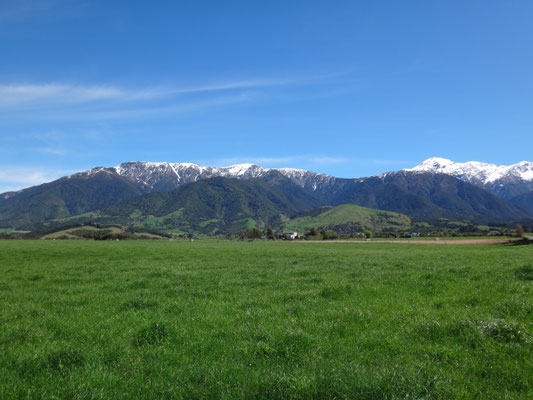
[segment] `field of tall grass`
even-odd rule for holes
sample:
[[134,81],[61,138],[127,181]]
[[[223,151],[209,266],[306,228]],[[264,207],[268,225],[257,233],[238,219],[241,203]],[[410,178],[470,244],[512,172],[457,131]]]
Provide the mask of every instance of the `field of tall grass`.
[[193,242],[165,241],[5,241],[0,241],[0,399],[64,399],[388,399],[452,399],[456,398],[527,399],[533,398],[533,245],[430,245],[390,244],[197,241]]

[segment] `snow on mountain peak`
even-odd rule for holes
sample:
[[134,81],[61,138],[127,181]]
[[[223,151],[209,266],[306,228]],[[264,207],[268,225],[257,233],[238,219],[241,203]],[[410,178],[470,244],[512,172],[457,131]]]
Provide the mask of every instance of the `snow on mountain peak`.
[[202,166],[194,163],[179,163],[157,162],[131,161],[117,165],[113,168],[116,173],[141,185],[143,191],[148,192],[161,189],[170,190],[185,184],[203,179],[218,177],[237,178],[241,179],[258,178],[264,176],[271,171],[277,171],[301,187],[308,187],[314,190],[323,182],[327,182],[336,179],[330,176],[301,169],[287,168],[264,168],[254,163],[244,163],[221,167]]
[[261,167],[257,165],[249,163],[244,163],[242,164],[238,164],[225,167],[221,167],[220,170],[222,170],[230,175],[239,176],[243,175],[247,173],[251,170],[259,170],[263,171],[265,170]]
[[405,171],[441,173],[451,175],[468,182],[486,185],[505,178],[512,179],[517,179],[527,181],[533,181],[533,163],[525,161],[510,166],[492,164],[473,161],[462,163],[457,163],[446,159],[434,157],[424,161],[420,164]]
[[194,163],[190,163],[185,162],[181,163],[177,163],[171,164],[176,168],[177,166],[177,168],[181,167],[188,168],[203,168],[198,164]]
[[102,172],[105,173],[111,173],[107,168],[103,167],[94,167],[92,169],[80,172],[67,176],[65,178],[69,179],[73,177],[86,176],[90,176],[95,175]]
[[433,157],[424,161],[419,165],[422,166],[422,165],[429,166],[441,166],[439,167],[447,166],[453,164],[454,164],[454,162],[448,159],[437,157]]

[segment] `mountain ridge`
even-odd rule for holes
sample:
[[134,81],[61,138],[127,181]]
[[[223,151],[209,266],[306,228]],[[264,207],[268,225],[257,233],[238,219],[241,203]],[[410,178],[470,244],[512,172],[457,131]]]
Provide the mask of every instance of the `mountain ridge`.
[[404,169],[404,171],[419,173],[421,172],[442,173],[453,176],[457,178],[485,189],[507,200],[520,195],[533,191],[533,162],[525,161],[510,165],[501,165],[472,161],[461,163],[454,162],[450,160],[438,157],[434,157],[426,160],[412,168]]
[[[354,204],[365,207],[401,213],[418,219],[451,218],[471,218],[485,221],[502,220],[518,220],[532,217],[531,196],[515,196],[517,205],[484,187],[468,182],[468,177],[458,177],[432,170],[456,163],[443,159],[429,159],[413,170],[394,171],[363,178],[340,178],[304,170],[288,168],[264,168],[255,164],[241,164],[225,167],[207,167],[192,163],[144,162],[126,162],[113,167],[97,167],[61,178],[55,181],[15,192],[9,192],[0,197],[0,228],[21,227],[28,228],[35,224],[50,220],[67,218],[100,209],[133,198],[159,192],[171,192],[184,186],[216,178],[243,181],[260,179],[262,183],[299,193],[300,199],[305,197],[316,206],[337,206],[343,204]],[[527,170],[527,163],[520,163]]]
[[[382,176],[396,171],[385,172],[367,177],[349,178],[340,178],[318,172],[294,168],[265,168],[256,164],[248,163],[238,164],[222,167],[214,167],[191,163],[152,162],[148,161],[128,161],[112,167],[96,167],[70,175],[65,176],[59,179],[93,175],[100,172],[115,173],[132,181],[144,192],[163,190],[169,190],[182,184],[219,176],[243,179],[260,177],[271,171],[277,171],[289,178],[301,186],[316,190],[319,185],[337,180],[359,180]],[[457,163],[450,160],[438,157],[432,157],[412,168],[407,168],[400,171],[443,173],[479,186],[485,186],[509,177],[531,183],[531,189],[524,190],[507,197],[510,198],[533,190],[533,162],[524,161],[507,166],[473,161],[462,163]],[[10,191],[0,194],[0,199],[5,199],[15,196],[28,188],[15,191]]]

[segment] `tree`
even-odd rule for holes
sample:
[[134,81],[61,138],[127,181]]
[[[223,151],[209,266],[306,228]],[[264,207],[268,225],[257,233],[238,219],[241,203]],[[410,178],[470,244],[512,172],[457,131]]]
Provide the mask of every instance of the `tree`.
[[525,231],[524,227],[520,224],[516,224],[516,227],[515,227],[517,235],[517,236],[522,237]]
[[322,239],[325,240],[336,239],[338,238],[338,234],[334,231],[330,230],[322,230],[321,233]]
[[368,238],[368,239],[372,237],[373,235],[372,231],[371,231],[367,229],[368,230],[364,230],[364,235],[365,233],[366,238]]
[[276,240],[274,233],[271,227],[268,227],[266,232],[266,236],[268,240]]
[[254,228],[248,228],[243,231],[242,231],[240,235],[241,239],[257,239],[261,238],[262,234],[262,233],[258,228],[252,227]]

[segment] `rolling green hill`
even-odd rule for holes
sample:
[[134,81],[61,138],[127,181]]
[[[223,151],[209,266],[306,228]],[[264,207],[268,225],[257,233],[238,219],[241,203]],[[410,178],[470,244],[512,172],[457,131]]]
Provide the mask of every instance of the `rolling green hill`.
[[70,228],[43,235],[41,239],[93,239],[98,240],[121,239],[163,239],[163,236],[147,232],[130,232],[120,227],[114,226],[99,228],[92,226],[79,226],[81,227]]
[[[129,225],[161,232],[188,233],[208,235],[235,234],[247,228],[255,226],[262,228],[267,226],[280,227],[283,219],[287,219],[304,211],[309,211],[320,205],[309,193],[286,178],[278,174],[273,174],[267,179],[250,179],[246,180],[219,178],[208,179],[185,185],[173,191],[152,193],[126,200],[76,219],[69,218],[69,222]],[[62,223],[61,219],[55,223]]]
[[350,233],[367,229],[374,231],[389,230],[404,230],[409,228],[411,224],[410,218],[404,215],[392,212],[372,209],[350,204],[345,204],[334,207],[320,207],[312,211],[299,216],[285,223],[284,229],[298,231],[302,232],[313,227],[317,229],[331,229],[339,233]]
[[189,184],[170,192],[153,193],[125,200],[119,203],[76,218],[71,217],[57,222],[111,224],[115,224],[168,233],[211,235],[235,234],[249,227],[284,229],[304,231],[310,227],[332,229],[339,233],[353,233],[368,229],[375,231],[409,229],[411,222],[409,217],[397,213],[367,208],[351,204],[345,204],[334,207],[319,207],[321,203],[305,190],[279,174],[273,174],[267,178],[242,180],[221,178],[208,179]]

